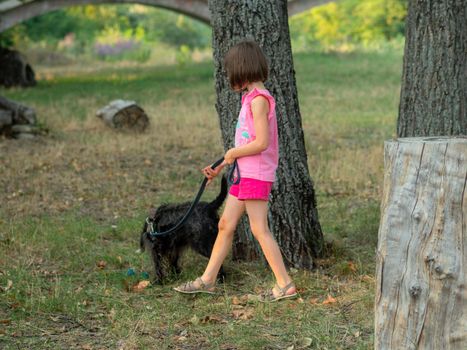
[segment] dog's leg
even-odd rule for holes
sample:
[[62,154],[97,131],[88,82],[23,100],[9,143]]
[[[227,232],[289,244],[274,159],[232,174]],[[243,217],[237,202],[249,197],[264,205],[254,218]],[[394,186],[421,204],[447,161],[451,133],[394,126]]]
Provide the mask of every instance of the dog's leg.
[[217,281],[220,283],[224,283],[226,276],[226,274],[224,270],[223,265],[221,265],[217,278]]
[[174,249],[176,250],[169,256],[169,261],[173,272],[178,275],[181,273],[181,270],[179,266],[179,261],[180,253],[178,249]]
[[140,240],[139,245],[140,247],[138,252],[141,253],[145,251],[145,247],[147,238],[147,233],[146,228],[147,230],[147,225],[146,222],[140,235]]
[[151,253],[154,265],[155,273],[155,277],[153,281],[153,283],[158,284],[162,284],[163,278],[164,277],[162,263],[162,256],[156,252],[154,248],[152,250],[151,248]]

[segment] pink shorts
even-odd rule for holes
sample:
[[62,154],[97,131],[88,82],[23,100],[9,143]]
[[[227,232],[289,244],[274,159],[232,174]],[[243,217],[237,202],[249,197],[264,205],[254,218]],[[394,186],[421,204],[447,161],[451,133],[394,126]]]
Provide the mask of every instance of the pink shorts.
[[250,199],[263,200],[268,201],[270,192],[272,188],[273,182],[263,181],[255,179],[249,178],[241,178],[239,185],[232,185],[229,192],[232,195],[236,197],[240,200],[246,200]]

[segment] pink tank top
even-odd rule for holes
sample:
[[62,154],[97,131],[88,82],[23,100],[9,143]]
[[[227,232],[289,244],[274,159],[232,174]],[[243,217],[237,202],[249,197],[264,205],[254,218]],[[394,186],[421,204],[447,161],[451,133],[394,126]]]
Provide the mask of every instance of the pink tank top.
[[278,164],[278,138],[277,123],[275,109],[275,100],[267,90],[254,88],[253,90],[247,93],[242,96],[242,106],[239,115],[236,127],[235,140],[235,147],[250,143],[256,139],[253,117],[251,109],[251,101],[256,97],[260,95],[266,98],[269,102],[269,112],[268,116],[269,126],[269,144],[266,150],[257,154],[238,158],[237,161],[241,177],[273,182],[275,181],[275,174]]

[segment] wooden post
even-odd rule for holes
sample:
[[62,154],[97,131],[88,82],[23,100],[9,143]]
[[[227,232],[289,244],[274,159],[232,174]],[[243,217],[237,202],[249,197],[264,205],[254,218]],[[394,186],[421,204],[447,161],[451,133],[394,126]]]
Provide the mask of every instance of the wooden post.
[[435,350],[458,349],[467,350],[467,193],[466,189],[467,173],[467,137],[428,137],[424,138],[402,138],[385,142],[385,171],[377,256],[375,308],[375,349],[431,349]]

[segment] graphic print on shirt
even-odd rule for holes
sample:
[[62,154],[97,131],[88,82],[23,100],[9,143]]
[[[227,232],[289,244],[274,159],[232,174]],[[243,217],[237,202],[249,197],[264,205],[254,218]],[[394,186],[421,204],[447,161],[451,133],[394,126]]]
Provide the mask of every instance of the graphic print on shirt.
[[238,133],[239,137],[238,136],[239,146],[246,144],[250,142],[250,135],[248,131],[248,128],[246,124],[246,116],[244,113],[240,113],[239,119],[238,119],[236,127],[236,133]]

